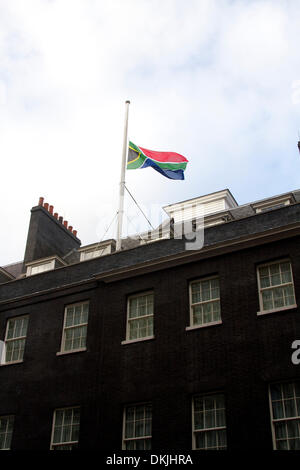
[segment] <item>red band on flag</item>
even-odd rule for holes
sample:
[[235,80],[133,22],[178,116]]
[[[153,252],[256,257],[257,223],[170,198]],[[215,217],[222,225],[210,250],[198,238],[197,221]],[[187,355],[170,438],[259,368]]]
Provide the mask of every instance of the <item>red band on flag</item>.
[[177,153],[173,152],[162,152],[149,150],[141,147],[139,147],[146,156],[154,160],[154,161],[163,162],[172,162],[177,163],[188,162],[188,160],[183,156]]

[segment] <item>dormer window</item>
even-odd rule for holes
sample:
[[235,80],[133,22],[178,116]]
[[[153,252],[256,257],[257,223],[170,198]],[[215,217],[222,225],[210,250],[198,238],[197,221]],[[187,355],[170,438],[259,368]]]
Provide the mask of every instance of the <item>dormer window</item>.
[[287,194],[289,195],[275,197],[265,200],[250,204],[256,213],[260,213],[270,211],[295,203],[295,200],[293,195],[291,194]]
[[28,267],[27,271],[27,275],[31,275],[38,274],[42,272],[48,271],[54,269],[54,259],[53,261],[36,265],[34,266]]
[[107,254],[110,252],[107,248],[109,247],[105,247],[104,249],[96,249],[84,251],[80,253],[80,261],[83,261],[98,257],[99,257],[105,254]]
[[80,254],[80,261],[86,261],[95,258],[111,254],[114,249],[115,244],[114,240],[110,240],[108,241],[102,242],[90,245],[83,247],[78,250]]
[[39,274],[48,271],[53,270],[58,267],[65,266],[66,264],[62,259],[56,256],[53,257],[45,258],[44,259],[36,260],[26,264],[27,268],[26,272],[26,276],[29,276]]

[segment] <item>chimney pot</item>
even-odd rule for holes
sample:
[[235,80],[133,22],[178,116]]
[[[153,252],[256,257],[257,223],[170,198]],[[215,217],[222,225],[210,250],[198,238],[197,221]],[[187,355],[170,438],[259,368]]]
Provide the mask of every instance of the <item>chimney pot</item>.
[[60,215],[58,219],[60,223],[63,223],[63,217],[61,216]]
[[73,230],[73,234],[76,238],[77,234],[77,230]]
[[63,223],[66,228],[68,227],[68,221],[64,221]]
[[39,203],[38,204],[39,206],[43,206],[44,198],[42,197],[39,198]]
[[48,212],[49,208],[49,204],[48,203],[44,203],[44,207]]
[[54,213],[54,216],[57,220],[58,218],[58,213]]
[[49,210],[50,214],[54,215],[53,214],[53,212],[54,206],[52,205],[50,205]]
[[73,228],[74,227],[70,226],[69,225],[68,230],[72,232]]

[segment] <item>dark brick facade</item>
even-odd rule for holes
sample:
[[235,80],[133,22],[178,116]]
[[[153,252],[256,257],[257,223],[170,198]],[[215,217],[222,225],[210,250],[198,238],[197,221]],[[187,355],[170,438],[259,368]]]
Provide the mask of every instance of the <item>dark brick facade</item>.
[[[166,240],[26,278],[2,284],[0,288],[0,339],[4,339],[7,319],[26,314],[30,315],[23,363],[0,366],[0,416],[13,414],[15,418],[12,450],[48,450],[50,445],[53,411],[57,408],[79,405],[81,409],[79,448],[85,450],[121,451],[123,405],[150,401],[153,406],[152,451],[190,452],[192,445],[192,398],[195,394],[220,391],[225,394],[228,450],[271,450],[272,442],[268,387],[273,382],[300,379],[300,366],[293,365],[291,359],[293,341],[300,338],[300,324],[298,307],[260,316],[257,279],[257,264],[288,258],[292,264],[296,301],[300,300],[300,209],[298,203],[292,206],[206,229],[205,248],[231,242],[226,250],[190,254],[189,258],[171,262],[173,257],[183,252],[183,240]],[[219,275],[222,323],[186,331],[189,322],[189,281],[215,274]],[[126,310],[128,295],[149,290],[154,291],[154,339],[121,345],[126,336]],[[86,351],[59,356],[65,305],[86,300],[90,302]],[[105,278],[105,273],[111,274],[121,268],[125,270],[121,276]],[[126,273],[126,268],[142,266],[139,272]],[[235,244],[251,235],[253,239],[241,245]],[[164,258],[166,262],[159,267],[153,265]],[[268,238],[274,229],[278,230],[274,239]]]

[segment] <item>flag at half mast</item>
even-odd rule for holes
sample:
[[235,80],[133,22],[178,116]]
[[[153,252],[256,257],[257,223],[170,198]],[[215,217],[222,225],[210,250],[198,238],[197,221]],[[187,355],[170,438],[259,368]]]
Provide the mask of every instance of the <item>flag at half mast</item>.
[[149,150],[138,146],[129,141],[127,169],[139,169],[149,167],[151,167],[166,177],[171,179],[180,180],[184,180],[184,171],[186,168],[188,161],[184,156],[174,152],[162,152]]

